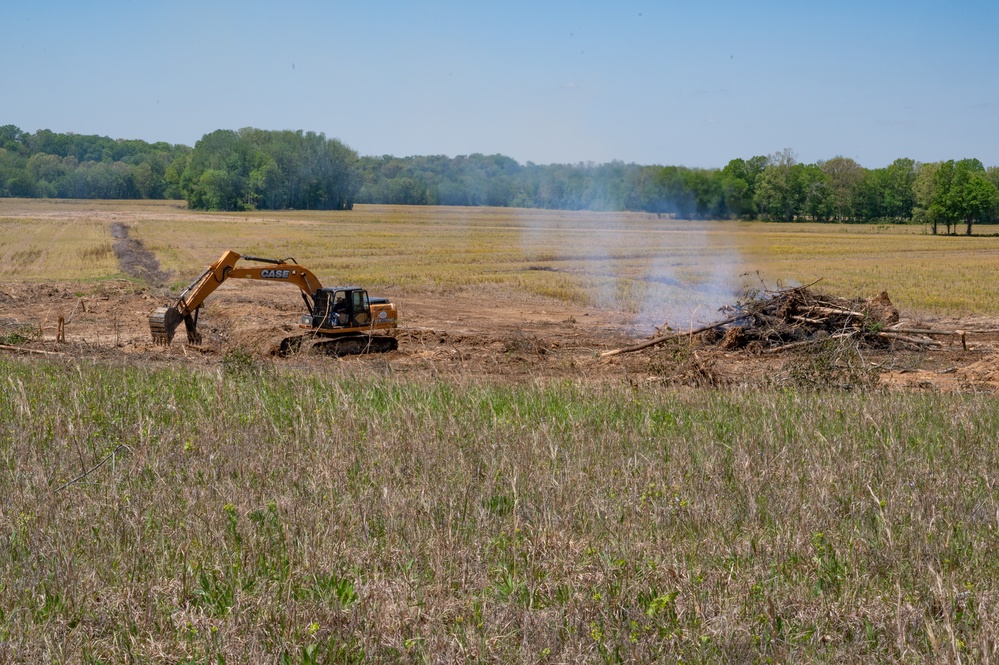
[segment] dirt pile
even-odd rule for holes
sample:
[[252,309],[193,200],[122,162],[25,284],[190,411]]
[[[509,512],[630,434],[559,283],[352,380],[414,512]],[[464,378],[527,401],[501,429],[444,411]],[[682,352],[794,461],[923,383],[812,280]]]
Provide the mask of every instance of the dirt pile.
[[971,364],[954,370],[958,377],[974,384],[982,383],[995,385],[999,385],[999,354],[991,354]]

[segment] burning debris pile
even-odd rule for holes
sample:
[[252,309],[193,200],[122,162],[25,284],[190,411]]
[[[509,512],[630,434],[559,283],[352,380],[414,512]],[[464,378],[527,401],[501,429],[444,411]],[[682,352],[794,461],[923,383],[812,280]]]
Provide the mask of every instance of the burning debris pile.
[[777,353],[794,349],[803,349],[830,340],[871,348],[924,348],[942,346],[933,337],[941,335],[957,335],[965,343],[964,332],[901,327],[898,311],[893,305],[886,291],[871,299],[847,299],[820,294],[810,290],[810,285],[790,289],[757,293],[721,311],[728,316],[720,321],[689,331],[667,331],[654,338],[632,346],[605,352],[600,356],[610,356],[639,350],[681,338],[696,340],[702,345],[723,350],[745,350],[752,353]]
[[725,321],[703,329],[699,336],[701,342],[727,350],[742,349],[763,353],[803,347],[823,340],[849,339],[868,347],[886,347],[894,343],[936,344],[932,340],[914,337],[891,329],[899,320],[899,312],[892,304],[886,291],[871,299],[847,299],[818,294],[805,287],[765,293],[723,310],[729,316]]

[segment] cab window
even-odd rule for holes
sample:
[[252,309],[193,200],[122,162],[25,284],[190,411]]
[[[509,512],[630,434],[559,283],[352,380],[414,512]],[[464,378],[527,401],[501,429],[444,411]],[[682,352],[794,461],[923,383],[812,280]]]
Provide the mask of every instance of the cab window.
[[353,299],[353,308],[355,312],[367,311],[369,308],[369,303],[367,293],[366,291],[356,291],[352,293]]

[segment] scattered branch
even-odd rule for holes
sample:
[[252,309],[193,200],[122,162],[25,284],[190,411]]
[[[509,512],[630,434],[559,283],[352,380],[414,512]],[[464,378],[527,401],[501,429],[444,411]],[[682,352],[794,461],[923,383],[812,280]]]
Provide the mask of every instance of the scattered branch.
[[749,314],[730,317],[724,320],[685,332],[677,332],[664,335],[630,346],[607,351],[599,354],[599,357],[607,357],[625,353],[634,352],[686,336],[693,336],[711,330],[719,328],[726,325],[749,317]]
[[98,469],[102,466],[109,460],[113,458],[120,449],[125,448],[131,451],[130,447],[123,443],[114,448],[109,454],[93,467],[54,490],[54,494],[86,477],[94,471]]
[[63,355],[63,352],[48,351],[21,347],[12,345],[0,344],[0,350],[4,350],[14,352],[18,352],[31,354],[48,355]]

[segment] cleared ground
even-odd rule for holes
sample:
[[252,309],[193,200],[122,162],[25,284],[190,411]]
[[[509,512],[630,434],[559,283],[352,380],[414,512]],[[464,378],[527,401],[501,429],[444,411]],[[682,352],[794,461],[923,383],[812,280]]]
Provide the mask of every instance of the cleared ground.
[[[150,362],[218,363],[228,352],[241,351],[283,366],[309,367],[334,362],[388,367],[417,376],[456,375],[518,381],[560,377],[584,380],[683,381],[685,370],[660,349],[598,361],[597,354],[650,336],[667,324],[681,331],[721,317],[717,308],[732,304],[749,289],[771,289],[818,280],[817,289],[844,296],[871,296],[885,289],[911,326],[990,331],[999,328],[999,238],[933,237],[922,228],[827,225],[782,225],[664,220],[653,215],[498,209],[359,206],[356,211],[237,214],[195,213],[176,202],[107,202],[4,200],[0,202],[0,333],[23,332],[36,350]],[[398,303],[401,315],[399,351],[374,358],[333,359],[300,357],[274,361],[267,355],[275,339],[295,331],[303,307],[295,287],[242,281],[225,283],[208,301],[200,319],[206,342],[199,351],[178,343],[168,350],[151,346],[146,317],[155,306],[166,304],[226,249],[276,258],[291,257],[314,270],[327,284],[359,284]],[[992,334],[970,334],[967,349],[953,341],[931,354],[904,348],[867,359],[886,383],[930,389],[992,389],[993,375],[985,370],[998,338]],[[701,350],[680,360],[710,366],[713,377],[723,385],[748,385],[785,376],[785,358]],[[66,320],[66,344],[54,344],[59,316]]]

